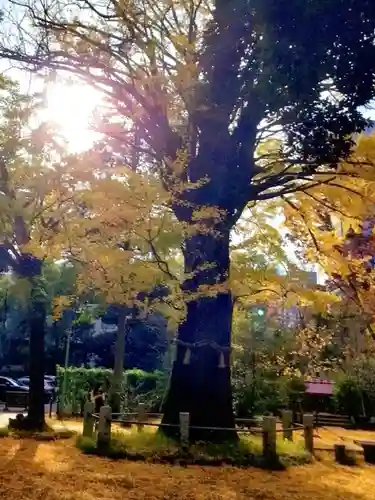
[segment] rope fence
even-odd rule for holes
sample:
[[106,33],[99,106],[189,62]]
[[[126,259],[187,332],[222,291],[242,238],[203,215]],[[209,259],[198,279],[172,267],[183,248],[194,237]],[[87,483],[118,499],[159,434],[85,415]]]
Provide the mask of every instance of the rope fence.
[[[303,415],[303,424],[293,424],[291,411],[286,410],[282,412],[281,428],[277,428],[277,418],[273,416],[264,416],[261,422],[261,427],[255,427],[241,428],[200,426],[190,425],[190,413],[179,413],[179,423],[170,423],[156,422],[148,419],[162,418],[162,414],[146,413],[144,405],[140,403],[137,413],[112,413],[111,407],[107,406],[102,407],[99,414],[94,412],[94,406],[92,402],[87,402],[85,406],[84,415],[83,435],[91,438],[96,437],[98,447],[108,446],[110,442],[112,424],[119,423],[137,426],[138,432],[142,432],[144,426],[155,427],[174,428],[179,429],[181,447],[189,447],[190,431],[234,432],[245,434],[256,434],[263,437],[263,454],[266,459],[277,457],[276,450],[277,435],[282,433],[283,439],[293,442],[293,432],[303,430],[305,446],[306,450],[313,454],[314,446],[313,439],[314,415]],[[254,419],[239,419],[235,422],[246,420],[254,423]]]
[[[138,419],[130,419],[126,417],[133,417],[139,414],[134,412],[132,413],[112,413],[110,420],[112,423],[132,425],[139,425],[153,427],[171,427],[180,428],[180,424],[174,424],[159,422],[153,422],[149,420]],[[259,427],[249,427],[245,428],[239,427],[231,428],[233,427],[224,427],[198,426],[190,425],[189,428],[193,430],[200,430],[234,432],[246,434],[246,433],[253,434],[263,434],[263,429]],[[276,428],[275,432],[280,433],[291,432],[303,429],[305,425],[296,423],[291,426],[278,429]],[[146,419],[153,418],[162,418],[164,414],[148,413],[143,415]],[[238,421],[255,422],[259,423],[259,420],[251,419],[235,419],[235,423],[241,423]],[[96,421],[100,420],[100,413],[92,413],[91,415]]]
[[[236,424],[247,422],[257,422],[261,426],[244,428],[238,427],[215,427],[190,425],[190,413],[179,413],[179,423],[171,423],[155,422],[155,419],[161,419],[163,415],[159,413],[145,413],[145,404],[139,404],[137,413],[112,413],[111,407],[105,405],[100,409],[100,413],[94,413],[94,406],[93,402],[86,402],[84,412],[83,436],[96,439],[98,448],[110,445],[112,424],[124,424],[137,426],[138,432],[143,432],[144,426],[171,428],[179,429],[180,443],[183,448],[188,448],[189,444],[190,432],[195,430],[219,432],[233,432],[247,434],[253,434],[262,436],[263,456],[266,460],[272,460],[277,457],[276,446],[278,435],[282,434],[283,439],[292,442],[296,431],[303,436],[305,450],[311,453],[315,451],[330,451],[314,446],[314,438],[320,437],[313,433],[318,426],[315,416],[311,414],[303,414],[301,423],[293,422],[293,415],[291,411],[285,409],[281,414],[281,426],[277,427],[278,419],[274,416],[265,416],[261,419],[236,419]],[[333,449],[336,461],[340,463],[347,463],[348,460],[352,460],[350,450],[343,441],[341,437],[332,432],[340,441]],[[364,450],[364,455],[372,453],[370,462],[375,463],[375,442],[357,442]]]

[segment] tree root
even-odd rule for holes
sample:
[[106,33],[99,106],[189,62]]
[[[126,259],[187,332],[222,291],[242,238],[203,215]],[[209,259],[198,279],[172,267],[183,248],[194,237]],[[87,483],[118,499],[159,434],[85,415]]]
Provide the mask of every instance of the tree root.
[[33,421],[27,416],[25,416],[21,413],[16,415],[15,419],[9,419],[9,429],[17,431],[30,431],[41,432],[45,431],[49,429],[45,422],[37,424]]

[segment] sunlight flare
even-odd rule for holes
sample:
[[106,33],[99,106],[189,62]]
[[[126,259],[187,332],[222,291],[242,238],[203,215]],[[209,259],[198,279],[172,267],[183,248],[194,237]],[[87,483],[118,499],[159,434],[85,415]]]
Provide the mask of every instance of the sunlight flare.
[[69,84],[54,84],[49,86],[46,93],[46,106],[42,113],[43,120],[53,123],[57,128],[68,148],[72,152],[79,152],[90,148],[100,135],[91,129],[90,124],[91,118],[96,107],[101,103],[101,97],[98,91],[87,85]]

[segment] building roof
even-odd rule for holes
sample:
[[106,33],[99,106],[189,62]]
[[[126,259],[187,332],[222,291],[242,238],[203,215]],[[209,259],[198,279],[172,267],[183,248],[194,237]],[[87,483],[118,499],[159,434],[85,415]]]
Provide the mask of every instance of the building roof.
[[333,393],[333,386],[334,386],[333,382],[332,382],[328,380],[313,380],[305,383],[306,391],[307,394],[324,395],[332,395]]

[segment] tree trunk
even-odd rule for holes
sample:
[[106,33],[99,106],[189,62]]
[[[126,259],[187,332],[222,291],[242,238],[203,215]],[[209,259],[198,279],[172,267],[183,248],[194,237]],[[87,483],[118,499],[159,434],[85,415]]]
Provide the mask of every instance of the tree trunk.
[[20,258],[19,275],[28,279],[31,286],[30,304],[28,311],[28,322],[30,337],[29,346],[30,350],[29,373],[30,378],[28,416],[25,418],[20,417],[10,422],[10,425],[18,429],[38,431],[42,431],[46,428],[45,419],[44,368],[44,346],[46,315],[46,292],[44,284],[41,278],[42,266],[42,262],[38,259],[28,254],[22,254]]
[[[205,234],[197,234],[186,240],[184,250],[186,279],[183,285],[184,292],[195,294],[200,286],[210,286],[210,291],[215,290],[214,286],[218,286],[217,293],[197,297],[187,302],[187,315],[185,321],[179,327],[176,343],[177,347],[169,389],[163,409],[164,413],[162,424],[179,424],[179,412],[188,412],[190,416],[190,438],[194,440],[223,441],[237,438],[235,431],[204,430],[194,429],[194,426],[223,428],[230,429],[234,428],[234,417],[232,403],[230,356],[232,312],[232,296],[226,284],[229,277],[229,229],[222,230]],[[163,433],[173,436],[178,435],[179,429],[171,427],[161,427]]]
[[126,335],[127,323],[127,308],[121,306],[119,313],[118,326],[115,349],[113,374],[109,397],[113,413],[121,413],[121,394],[123,387],[123,379],[124,357]]
[[29,311],[30,317],[29,323],[30,327],[30,382],[29,405],[27,420],[27,428],[35,430],[43,430],[45,427],[45,417],[44,406],[45,402],[44,387],[44,346],[45,324],[45,302],[42,300],[35,299],[31,301],[31,306]]

